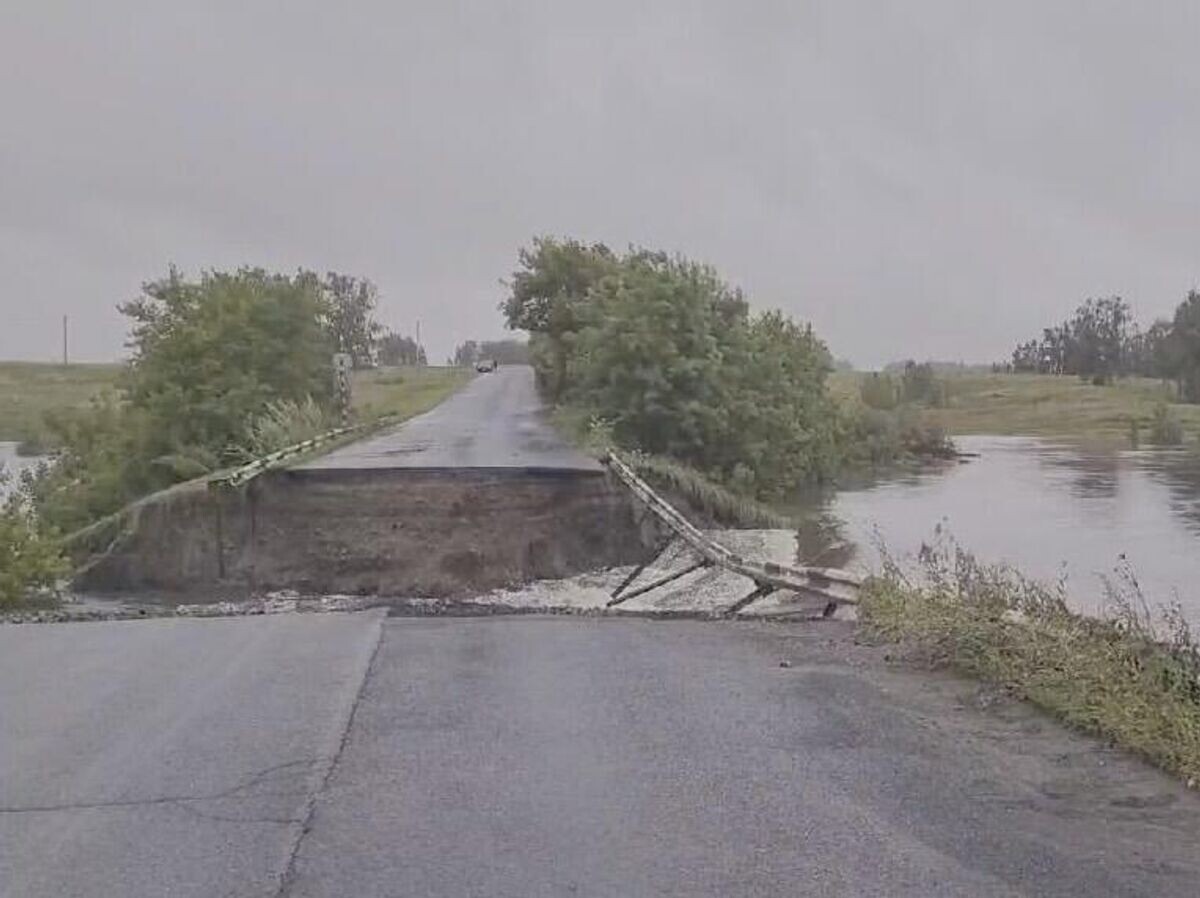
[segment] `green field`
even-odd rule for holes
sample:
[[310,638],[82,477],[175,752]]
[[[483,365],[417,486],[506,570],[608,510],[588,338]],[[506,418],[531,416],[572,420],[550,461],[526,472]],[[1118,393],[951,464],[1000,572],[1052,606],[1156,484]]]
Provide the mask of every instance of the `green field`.
[[[0,441],[20,441],[34,438],[40,433],[43,416],[50,411],[85,407],[93,397],[114,386],[121,368],[120,364],[83,364],[66,367],[53,364],[10,362],[0,362]],[[472,375],[471,369],[444,367],[408,367],[359,371],[354,376],[354,404],[356,412],[363,417],[393,416],[406,417],[428,410],[469,380]]]
[[357,415],[366,419],[386,416],[390,417],[407,418],[431,409],[475,376],[470,368],[442,366],[414,366],[356,371],[353,383],[353,404]]
[[76,364],[65,367],[57,364],[10,362],[0,362],[0,441],[19,441],[35,437],[40,432],[43,415],[50,411],[85,407],[94,396],[114,385],[122,366],[115,364]]
[[[941,375],[948,395],[945,407],[925,409],[925,418],[951,434],[1029,435],[1064,439],[1082,443],[1128,447],[1132,420],[1137,420],[1142,439],[1146,439],[1154,408],[1166,402],[1183,427],[1186,443],[1193,444],[1200,438],[1200,405],[1174,403],[1174,387],[1157,380],[1142,378],[1125,378],[1110,386],[1094,386],[1074,376],[1015,374],[967,373]],[[844,400],[857,396],[858,384],[864,375],[857,372],[838,372],[830,378],[830,391]]]

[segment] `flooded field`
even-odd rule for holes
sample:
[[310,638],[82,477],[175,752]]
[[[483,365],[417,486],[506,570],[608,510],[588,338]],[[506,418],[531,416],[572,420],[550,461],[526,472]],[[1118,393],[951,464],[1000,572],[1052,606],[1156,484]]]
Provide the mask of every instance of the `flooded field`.
[[[1105,600],[1102,578],[1124,560],[1132,567],[1151,605],[1177,599],[1192,622],[1200,626],[1200,454],[1184,450],[1092,451],[1031,438],[974,436],[957,439],[960,450],[978,457],[942,464],[807,500],[802,509],[810,521],[824,523],[806,538],[808,557],[823,555],[826,562],[868,567],[878,564],[877,543],[881,540],[891,554],[909,560],[941,525],[962,546],[986,561],[1008,562],[1029,575],[1050,580],[1065,576],[1068,595],[1082,610],[1097,611]],[[830,540],[831,533],[845,541],[840,547]]]

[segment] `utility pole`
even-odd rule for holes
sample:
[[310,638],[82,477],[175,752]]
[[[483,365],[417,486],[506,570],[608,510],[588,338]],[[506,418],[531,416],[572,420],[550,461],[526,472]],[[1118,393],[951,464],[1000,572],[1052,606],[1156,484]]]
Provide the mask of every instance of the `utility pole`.
[[68,317],[65,313],[62,318],[62,352],[63,366],[68,368],[69,364],[68,337]]

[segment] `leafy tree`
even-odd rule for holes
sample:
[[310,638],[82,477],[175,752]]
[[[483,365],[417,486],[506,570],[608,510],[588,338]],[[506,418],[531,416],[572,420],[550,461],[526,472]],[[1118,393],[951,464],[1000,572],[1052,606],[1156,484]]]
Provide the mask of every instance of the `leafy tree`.
[[553,399],[558,400],[565,390],[570,343],[579,328],[579,312],[590,290],[603,278],[616,272],[621,262],[608,247],[600,243],[587,244],[573,240],[560,241],[549,237],[534,238],[532,247],[519,250],[519,268],[511,275],[509,296],[500,304],[508,325],[512,329],[526,330],[535,336],[530,347],[541,380]]
[[1116,375],[1125,374],[1126,352],[1132,317],[1128,306],[1119,296],[1102,299],[1090,299],[1078,308],[1070,323],[1071,345],[1069,360],[1073,372],[1096,383],[1110,383]]
[[[372,318],[378,299],[377,287],[368,279],[329,272],[319,284],[325,304],[325,322],[331,336],[334,351],[350,354],[355,368],[367,367],[372,363],[376,340],[384,329]],[[309,273],[302,273],[301,280],[316,279]]]
[[456,347],[454,355],[451,360],[452,365],[463,367],[473,367],[481,357],[479,345],[477,341],[473,340],[467,340]]
[[1188,402],[1200,402],[1200,292],[1193,289],[1175,311],[1169,343],[1163,354],[1169,358],[1168,367],[1177,382],[1180,397]]
[[377,341],[376,358],[380,365],[392,366],[425,364],[425,353],[423,348],[412,338],[389,331]]
[[133,322],[130,344],[132,355],[116,396],[103,396],[84,411],[53,416],[46,422],[62,449],[55,465],[28,485],[27,494],[47,523],[66,531],[116,510],[137,496],[202,473],[239,456],[239,448],[249,445],[253,423],[275,402],[328,404],[332,387],[330,336],[324,326],[325,307],[316,281],[303,273],[292,277],[244,268],[234,273],[207,272],[192,282],[173,269],[166,278],[146,284],[141,297],[119,307]]
[[679,459],[744,492],[767,495],[828,474],[836,457],[837,416],[824,387],[833,359],[812,332],[777,313],[752,317],[742,293],[723,282],[711,268],[661,253],[635,249],[623,256],[574,243],[552,245],[542,240],[535,251],[521,255],[528,277],[509,299],[510,323],[532,330],[533,361],[558,397],[603,421],[618,444]]
[[474,366],[479,360],[493,359],[501,365],[518,364],[529,364],[530,360],[529,346],[524,340],[507,339],[509,340],[483,341],[467,340],[457,346],[449,363],[459,366]]
[[119,307],[134,322],[131,337],[132,356],[124,383],[124,395],[132,408],[146,414],[161,431],[165,444],[178,447],[195,446],[217,451],[240,438],[249,419],[274,399],[328,399],[331,389],[329,337],[321,325],[324,310],[322,298],[307,276],[288,277],[254,269],[241,269],[235,273],[205,272],[198,281],[188,282],[173,270],[166,278],[144,285],[142,297]]

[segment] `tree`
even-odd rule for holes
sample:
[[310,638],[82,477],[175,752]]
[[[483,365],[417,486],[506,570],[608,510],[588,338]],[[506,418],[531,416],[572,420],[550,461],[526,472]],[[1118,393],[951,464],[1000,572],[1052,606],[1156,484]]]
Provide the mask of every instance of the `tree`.
[[1169,368],[1177,383],[1180,398],[1188,402],[1200,402],[1200,292],[1193,289],[1175,311],[1168,347],[1163,351],[1169,358]]
[[1069,360],[1074,373],[1098,383],[1111,383],[1114,377],[1126,373],[1126,351],[1132,318],[1128,305],[1116,296],[1102,299],[1089,299],[1077,309],[1070,323],[1071,342]]
[[[378,301],[378,290],[371,280],[330,272],[319,282],[325,304],[325,321],[335,351],[350,354],[355,368],[368,367],[373,361],[376,340],[384,329],[372,317]],[[301,278],[316,278],[309,273],[302,273]]]
[[618,444],[677,458],[742,491],[765,496],[830,473],[835,455],[836,414],[825,390],[825,379],[832,367],[832,357],[811,331],[774,312],[752,318],[742,293],[723,282],[711,268],[666,254],[635,250],[620,259],[574,303],[575,328],[563,345],[566,355],[562,397],[608,423]]
[[389,331],[377,340],[376,356],[377,362],[381,365],[392,366],[425,364],[425,356],[423,348],[412,338]]
[[600,243],[587,244],[570,239],[562,241],[547,237],[534,238],[532,248],[519,249],[519,268],[511,276],[509,296],[500,304],[509,328],[528,331],[534,336],[530,349],[541,381],[553,400],[559,399],[565,390],[570,343],[579,327],[579,311],[591,289],[602,279],[618,271],[620,262],[608,247]]
[[66,532],[116,510],[134,498],[204,472],[236,458],[248,443],[253,421],[276,402],[328,404],[332,388],[330,335],[325,327],[325,306],[316,280],[303,274],[291,277],[248,268],[232,273],[204,272],[198,280],[187,280],[173,268],[166,278],[146,284],[140,297],[119,307],[132,320],[131,359],[119,382],[120,394],[101,396],[87,409],[51,416],[46,424],[62,447],[54,465],[28,485],[27,497],[37,508],[39,519]]
[[493,359],[501,365],[518,364],[530,364],[529,346],[525,341],[510,339],[509,340],[483,341],[467,340],[457,346],[450,361],[452,365],[469,367],[484,359]]
[[240,437],[248,420],[272,400],[313,398],[323,402],[331,396],[330,338],[322,326],[324,308],[321,295],[304,274],[292,278],[255,269],[242,269],[234,273],[204,272],[198,281],[188,282],[174,270],[164,279],[146,284],[141,297],[119,307],[133,322],[130,365],[124,381],[124,394],[131,407],[149,416],[168,444],[181,447],[195,446],[219,450]]

